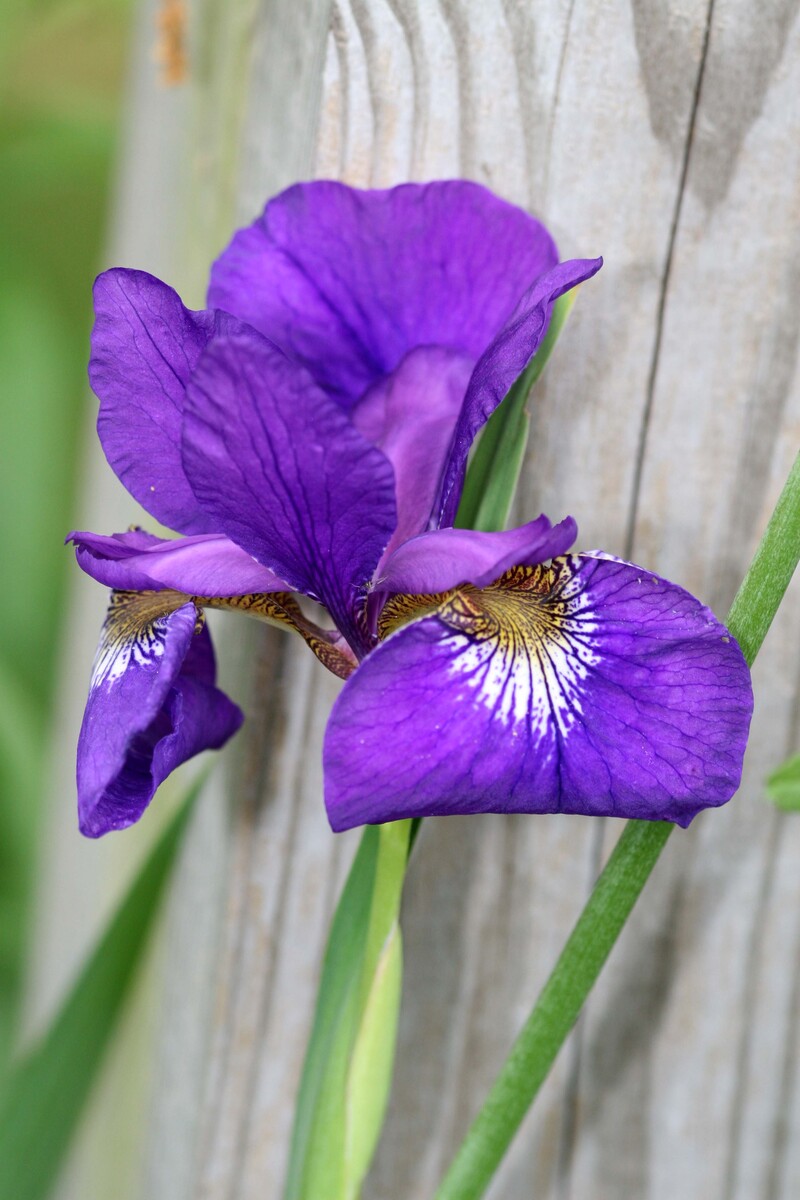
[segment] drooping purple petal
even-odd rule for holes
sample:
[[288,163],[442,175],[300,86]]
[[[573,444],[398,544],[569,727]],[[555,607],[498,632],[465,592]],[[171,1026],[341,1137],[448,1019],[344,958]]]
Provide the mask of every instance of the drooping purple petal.
[[472,361],[460,354],[437,347],[422,347],[408,354],[393,373],[370,389],[351,411],[353,422],[366,438],[386,455],[394,468],[397,511],[397,525],[384,555],[384,559],[399,545],[427,528],[472,368]]
[[107,459],[126,488],[153,517],[172,528],[188,534],[213,532],[213,527],[199,508],[185,477],[181,463],[180,440],[185,387],[203,348],[215,334],[239,331],[242,325],[225,313],[187,310],[174,290],[144,271],[113,269],[100,275],[94,285],[95,320],[89,369],[90,383],[100,401],[97,428]]
[[206,629],[195,635],[197,609],[189,602],[167,614],[153,606],[153,597],[115,597],[99,645],[78,745],[77,774],[80,831],[92,838],[137,822],[161,783],[178,765],[205,749],[220,747],[240,728],[242,712],[215,686],[215,667],[210,638]]
[[477,184],[456,180],[419,185],[409,183],[386,191],[361,191],[329,181],[297,184],[269,202],[261,218],[238,233],[213,267],[208,303],[232,313],[269,337],[309,369],[316,381],[348,405],[395,368],[417,346],[440,345],[478,360],[533,281],[558,261],[555,245],[542,224]]
[[552,567],[513,572],[491,589],[465,591],[431,615],[403,627],[381,644],[346,684],[334,708],[325,740],[326,804],[333,829],[412,816],[485,812],[560,812],[670,820],[686,826],[701,809],[725,803],[738,787],[753,702],[749,673],[737,643],[706,607],[682,589],[631,564],[580,554],[559,560]]
[[91,577],[111,588],[123,590],[149,590],[172,589],[188,595],[211,597],[288,591],[286,583],[222,534],[212,534],[169,540],[158,538],[139,529],[107,536],[87,532],[72,532],[66,540],[75,543],[77,563]]
[[385,593],[429,594],[443,592],[464,583],[484,587],[498,578],[512,566],[534,565],[564,554],[571,548],[577,535],[577,527],[571,516],[553,527],[548,518],[542,514],[537,520],[504,532],[483,532],[450,528],[424,533],[404,543],[387,558],[375,583],[376,590]]
[[255,336],[216,339],[203,354],[188,390],[184,435],[184,468],[199,502],[216,527],[289,584],[290,588],[321,600],[355,650],[364,649],[354,613],[359,592],[370,579],[396,524],[393,469],[383,454],[365,440],[339,406],[317,386],[304,369],[292,363],[266,341]]
[[478,361],[471,378],[455,432],[449,460],[445,468],[439,501],[437,526],[453,525],[462,489],[468,455],[475,437],[535,355],[547,331],[554,302],[562,295],[594,275],[602,266],[602,258],[590,260],[572,260],[558,264],[532,284],[511,316]]

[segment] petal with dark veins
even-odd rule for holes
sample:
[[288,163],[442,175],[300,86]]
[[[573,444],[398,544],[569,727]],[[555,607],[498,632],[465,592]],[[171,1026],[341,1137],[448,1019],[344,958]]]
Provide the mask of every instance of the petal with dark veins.
[[114,594],[99,645],[78,744],[77,775],[80,831],[93,838],[137,822],[161,783],[177,766],[205,749],[221,747],[238,729],[243,719],[240,710],[216,687],[214,658],[208,631],[199,627],[197,608],[183,597],[174,597],[171,609],[165,603],[165,594]]
[[558,812],[667,820],[686,826],[700,810],[724,804],[738,788],[753,702],[749,671],[737,643],[707,608],[682,589],[634,565],[590,554],[557,559],[550,567],[516,568],[488,589],[460,589],[427,615],[400,627],[362,664],[340,693],[328,726],[324,750],[326,806],[334,830],[416,816],[488,812]]
[[186,534],[213,532],[213,526],[196,502],[183,471],[181,460],[181,426],[186,385],[202,350],[214,335],[242,330],[242,324],[224,312],[204,311],[195,312],[185,308],[175,290],[144,271],[116,268],[99,275],[94,286],[95,321],[91,337],[90,382],[101,403],[96,427],[108,461],[127,489],[157,521]]
[[208,304],[226,310],[260,331],[308,368],[317,382],[347,407],[398,366],[408,353],[419,346],[442,346],[476,361],[505,323],[532,282],[559,261],[556,248],[544,225],[476,183],[453,180],[363,191],[336,182],[320,181],[294,185],[269,202],[259,220],[237,233],[212,270]]
[[188,389],[184,432],[184,467],[196,497],[216,528],[289,585],[290,589],[320,600],[357,654],[368,650],[356,616],[361,594],[369,581],[396,525],[393,469],[384,455],[364,438],[336,402],[319,389],[306,371],[257,336],[216,339],[204,353]]

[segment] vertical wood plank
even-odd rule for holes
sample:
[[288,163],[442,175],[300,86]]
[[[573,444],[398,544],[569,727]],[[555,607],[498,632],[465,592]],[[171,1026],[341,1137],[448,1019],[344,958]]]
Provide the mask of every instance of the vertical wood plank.
[[[662,864],[653,905],[663,915],[640,914],[618,963],[591,1006],[572,1187],[579,1196],[592,1185],[614,1199],[642,1190],[659,1200],[686,1193],[730,1199],[791,1194],[782,1180],[784,1147],[777,1136],[785,1105],[784,1056],[796,1033],[796,983],[791,961],[798,947],[797,900],[800,828],[764,805],[762,781],[773,765],[797,745],[797,714],[789,700],[797,691],[798,591],[793,587],[755,671],[757,706],[744,784],[738,798],[722,812],[704,815]],[[646,437],[634,543],[636,557],[678,577],[724,612],[798,447],[800,400],[797,371],[800,162],[786,147],[800,135],[797,95],[800,40],[795,6],[772,5],[768,29],[756,28],[748,5],[721,0],[714,4],[671,266],[664,285],[663,326]],[[630,1006],[624,1026],[610,1017],[624,978],[639,1002]],[[645,923],[649,924],[650,955],[641,954]]]

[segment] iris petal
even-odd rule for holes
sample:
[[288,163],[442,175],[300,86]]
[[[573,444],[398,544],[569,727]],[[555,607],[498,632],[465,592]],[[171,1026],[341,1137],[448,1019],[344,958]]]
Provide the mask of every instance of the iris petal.
[[269,202],[256,223],[238,233],[213,267],[208,303],[232,313],[267,336],[308,368],[318,383],[348,407],[383,377],[395,370],[405,355],[418,346],[444,346],[477,360],[503,325],[530,284],[559,260],[549,232],[536,220],[475,183],[458,180],[406,185],[387,190],[360,191],[329,180],[295,185]]
[[78,744],[77,774],[80,828],[85,835],[93,837],[131,825],[140,818],[160,784],[177,766],[206,748],[220,748],[241,725],[242,712],[215,686],[215,664],[208,631],[199,628],[197,608],[182,596],[160,593],[147,595],[116,593],[103,629]]
[[512,385],[523,373],[535,355],[546,334],[554,303],[559,297],[597,273],[602,265],[602,258],[587,260],[570,260],[554,266],[530,285],[512,314],[484,352],[474,370],[454,433],[450,456],[443,475],[436,522],[440,526],[453,525],[462,489],[468,455],[476,435],[505,397]]
[[287,591],[287,584],[222,534],[212,534],[176,539],[162,539],[137,529],[109,536],[77,531],[70,534],[67,540],[75,544],[77,561],[83,570],[93,578],[111,588],[121,590],[151,590],[170,589],[190,595],[227,596],[235,594]]
[[184,474],[181,462],[181,425],[186,384],[204,346],[217,334],[241,330],[241,324],[226,313],[187,310],[174,290],[144,271],[113,269],[99,275],[94,287],[95,316],[89,374],[92,387],[99,399],[98,433],[109,463],[128,490],[153,517],[169,527],[188,534],[213,532],[213,522],[200,510]]
[[300,634],[322,664],[342,679],[350,676],[357,662],[340,633],[322,628],[305,615],[294,597],[287,592],[286,584],[227,539],[216,534],[179,539],[163,540],[138,528],[111,536],[74,532],[66,539],[76,544],[76,559],[85,572],[116,591],[131,594],[131,611],[155,615],[166,614],[190,600],[199,609],[213,608],[237,612]]
[[376,591],[395,593],[431,593],[442,592],[468,582],[483,588],[513,565],[532,565],[563,555],[573,544],[577,535],[577,526],[572,518],[567,518],[554,527],[546,516],[542,515],[538,519],[516,528],[500,532],[487,532],[450,528],[432,531],[410,539],[385,559],[375,584]]
[[393,467],[381,452],[368,443],[337,404],[319,389],[305,370],[288,360],[266,341],[256,336],[216,339],[201,358],[188,390],[184,434],[184,467],[199,502],[217,528],[295,590],[322,602],[354,649],[365,651],[364,635],[358,624],[359,586],[368,583],[396,524]]
[[460,354],[437,347],[422,347],[408,354],[395,371],[370,389],[351,411],[353,422],[366,438],[386,455],[394,468],[397,511],[397,524],[378,570],[396,547],[428,528],[472,368],[472,360]]
[[749,673],[737,643],[706,607],[682,589],[627,562],[579,554],[556,560],[551,567],[515,568],[489,589],[458,589],[428,615],[406,624],[379,646],[345,686],[335,706],[325,741],[326,804],[333,829],[412,816],[485,812],[563,812],[670,820],[686,826],[701,809],[725,803],[737,789],[753,704]]

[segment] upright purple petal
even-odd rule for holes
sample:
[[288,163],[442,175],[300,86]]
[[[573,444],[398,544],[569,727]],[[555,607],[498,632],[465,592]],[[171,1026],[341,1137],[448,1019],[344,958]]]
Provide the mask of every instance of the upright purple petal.
[[440,347],[423,347],[409,353],[392,374],[371,388],[351,411],[353,422],[366,438],[385,454],[394,468],[397,511],[397,525],[383,558],[404,542],[427,528],[440,486],[454,431],[472,369],[472,360]]
[[387,558],[375,582],[376,591],[387,593],[429,594],[443,592],[466,582],[482,588],[497,579],[512,566],[534,565],[564,554],[571,548],[577,535],[577,526],[571,517],[553,527],[547,516],[542,515],[536,520],[505,532],[483,532],[450,528],[424,533],[406,542]]
[[80,829],[92,838],[130,825],[139,819],[162,781],[180,764],[206,748],[220,748],[241,725],[242,712],[216,687],[213,651],[207,630],[195,634],[198,613],[191,602],[166,613],[149,597],[115,595],[99,646],[78,745],[77,774]]
[[172,589],[190,596],[214,597],[286,591],[288,585],[271,571],[257,562],[244,550],[220,533],[171,540],[158,538],[138,529],[126,533],[107,536],[86,532],[72,532],[67,539],[75,544],[78,564],[91,577],[111,588],[123,590],[151,590]]
[[558,264],[532,284],[511,316],[480,358],[471,377],[463,407],[455,431],[449,461],[445,469],[438,508],[437,525],[448,526],[453,524],[462,490],[468,455],[476,435],[532,360],[547,331],[554,303],[559,297],[595,274],[602,266],[602,258],[590,260],[572,260]]
[[354,615],[356,600],[372,575],[396,523],[393,469],[383,454],[368,443],[337,404],[318,388],[304,369],[292,363],[266,341],[254,336],[218,339],[205,351],[188,389],[184,436],[184,467],[198,501],[215,526],[294,589],[322,601],[355,650],[365,649]]
[[186,385],[203,348],[216,333],[239,331],[241,324],[222,312],[186,310],[175,290],[145,272],[115,268],[100,275],[94,285],[95,318],[89,373],[91,384],[100,401],[98,432],[108,461],[128,490],[152,516],[171,528],[190,534],[214,531],[206,516],[200,511],[182,470],[180,446],[181,424]]
[[557,262],[557,250],[542,224],[477,184],[456,180],[423,185],[407,184],[386,191],[360,191],[335,182],[298,183],[268,203],[262,216],[251,226],[238,232],[213,268],[208,303],[234,314],[273,340],[308,368],[316,380],[345,404],[351,404],[379,379],[395,370],[406,354],[417,346],[444,345],[477,361],[534,280]]
[[326,802],[333,828],[434,814],[493,812],[560,812],[670,820],[686,826],[701,809],[726,803],[738,787],[753,702],[749,673],[737,643],[706,607],[680,588],[633,565],[589,554],[558,559],[551,568],[516,569],[488,590],[463,589],[431,615],[399,628],[362,664],[340,693],[329,723],[324,749]]

